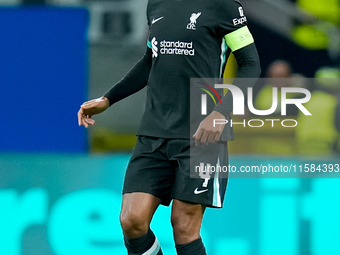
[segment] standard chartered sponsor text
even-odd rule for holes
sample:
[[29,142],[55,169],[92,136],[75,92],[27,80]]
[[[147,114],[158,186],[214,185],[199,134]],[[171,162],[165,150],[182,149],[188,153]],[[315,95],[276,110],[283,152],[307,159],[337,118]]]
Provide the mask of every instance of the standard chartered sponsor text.
[[193,48],[193,42],[169,41],[164,40],[160,42],[160,53],[164,55],[180,55],[193,56],[195,55],[195,51]]

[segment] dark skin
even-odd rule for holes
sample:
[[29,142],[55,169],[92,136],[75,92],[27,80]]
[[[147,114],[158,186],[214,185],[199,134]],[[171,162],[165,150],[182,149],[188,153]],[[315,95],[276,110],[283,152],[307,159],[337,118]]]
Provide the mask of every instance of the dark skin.
[[[135,192],[137,193],[132,193],[124,194],[120,216],[120,220],[123,231],[125,237],[131,239],[140,237],[147,233],[153,216],[160,203],[160,199],[150,194]],[[171,221],[173,229],[173,233],[176,244],[183,244],[188,243],[197,239],[200,237],[200,232],[205,206],[199,204],[189,203],[174,199],[172,204]]]
[[[124,236],[130,239],[140,237],[147,233],[151,221],[154,214],[160,203],[160,199],[152,195],[145,193],[129,193],[123,195],[123,199],[120,217],[121,226],[123,230]],[[205,209],[204,205],[186,202],[174,199],[172,204],[171,221],[173,229],[173,233],[176,244],[185,244],[200,238],[200,230]],[[213,126],[213,119],[225,119],[224,115],[216,111],[214,111],[202,121],[194,135],[196,145],[218,142],[225,125],[219,125]],[[78,122],[79,126],[83,125],[87,128],[96,123],[91,117],[106,110],[110,105],[109,100],[105,97],[100,98],[88,101],[81,105],[78,115]]]
[[86,102],[82,104],[79,111],[78,112],[78,124],[79,126],[84,125],[86,129],[87,128],[91,125],[95,125],[95,121],[92,118],[92,116],[100,113],[106,110],[110,105],[109,101],[106,97],[102,97],[100,98],[94,99]]

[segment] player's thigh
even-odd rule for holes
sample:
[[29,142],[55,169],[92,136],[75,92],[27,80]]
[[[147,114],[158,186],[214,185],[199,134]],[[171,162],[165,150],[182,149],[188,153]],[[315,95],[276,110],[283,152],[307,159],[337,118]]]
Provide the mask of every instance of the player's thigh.
[[122,225],[128,225],[132,224],[139,225],[150,224],[152,218],[155,212],[161,201],[160,199],[150,194],[139,192],[129,193],[123,195],[122,205],[121,209],[120,218]]
[[166,139],[139,136],[132,156],[129,162],[125,177],[123,189],[123,194],[136,193],[146,193],[158,197],[163,205],[169,205],[171,200],[170,196],[172,189],[175,176],[175,170],[172,164],[166,156]]
[[175,240],[177,244],[187,243],[199,238],[202,221],[204,213],[206,206],[202,204],[192,203],[174,199],[172,206],[171,219],[171,223],[173,227],[174,235]]
[[172,220],[176,220],[179,221],[183,219],[183,221],[193,220],[194,221],[201,221],[203,217],[205,210],[206,206],[202,204],[195,203],[183,201],[175,199],[173,201],[171,214]]

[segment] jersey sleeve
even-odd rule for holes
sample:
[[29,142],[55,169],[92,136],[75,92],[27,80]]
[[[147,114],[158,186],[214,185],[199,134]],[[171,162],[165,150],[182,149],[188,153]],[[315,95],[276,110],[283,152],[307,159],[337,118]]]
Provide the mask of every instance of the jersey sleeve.
[[[254,43],[254,40],[247,26],[247,19],[244,12],[243,7],[238,0],[221,0],[222,2],[220,27],[219,27],[221,35],[225,39],[226,43],[233,53],[236,59],[239,69],[238,67],[237,75],[233,83],[235,85],[240,88],[245,95],[248,87],[253,87],[261,72],[259,56]],[[222,104],[217,104],[214,110],[219,112],[225,116],[228,116],[233,109],[233,98],[230,90],[222,99]],[[244,78],[252,78],[250,79],[242,79]]]
[[225,38],[226,43],[231,50],[233,52],[254,43],[254,40],[248,28],[247,23],[247,18],[244,11],[242,4],[237,0],[221,0],[222,6],[219,11],[221,19],[220,18],[219,30],[220,34]]
[[115,103],[137,92],[143,88],[147,85],[152,64],[152,51],[148,46],[144,55],[133,67],[123,78],[108,91],[104,95],[104,97],[107,97],[110,103],[110,106]]
[[[254,86],[261,72],[260,62],[259,58],[255,44],[252,44],[238,50],[233,53],[235,57],[239,67],[236,78],[233,82],[233,85],[237,86],[242,92],[244,96],[247,92],[247,88]],[[222,104],[217,104],[214,110],[219,112],[225,116],[228,116],[233,109],[233,98],[232,94],[229,90],[228,92],[222,99]]]

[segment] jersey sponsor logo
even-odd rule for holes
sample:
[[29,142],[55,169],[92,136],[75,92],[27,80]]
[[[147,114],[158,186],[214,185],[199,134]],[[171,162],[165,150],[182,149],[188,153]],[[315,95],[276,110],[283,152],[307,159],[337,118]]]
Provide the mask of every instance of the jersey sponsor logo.
[[166,55],[180,55],[193,56],[195,55],[195,51],[193,48],[193,42],[169,41],[164,40],[160,42],[160,53]]
[[156,18],[153,19],[151,24],[153,24],[164,18],[163,16],[158,18],[154,19]]
[[240,17],[244,17],[244,12],[242,7],[240,7],[238,8],[240,15]]
[[152,50],[152,57],[158,57],[158,46],[157,48],[158,43],[155,37],[151,40]]
[[195,50],[193,47],[193,42],[172,41],[168,41],[164,40],[159,43],[157,41],[155,37],[151,40],[151,41],[153,56],[154,57],[158,57],[158,54],[167,55],[177,55],[194,56],[195,54]]
[[208,191],[208,189],[200,190],[198,190],[198,186],[194,191],[194,194],[197,194],[195,195],[203,193],[207,191]]
[[236,25],[241,25],[247,21],[247,19],[244,14],[243,8],[241,7],[239,7],[238,10],[241,18],[235,18],[233,19],[233,23],[236,27]]
[[247,21],[247,19],[245,16],[239,19],[237,18],[233,19],[233,23],[236,27],[236,25],[241,25]]
[[196,30],[196,26],[197,20],[201,15],[201,12],[197,12],[199,13],[192,13],[190,18],[190,22],[187,26],[187,29],[190,30]]

